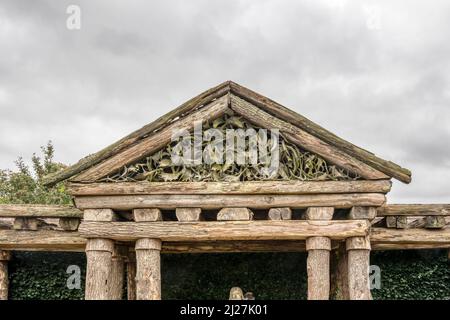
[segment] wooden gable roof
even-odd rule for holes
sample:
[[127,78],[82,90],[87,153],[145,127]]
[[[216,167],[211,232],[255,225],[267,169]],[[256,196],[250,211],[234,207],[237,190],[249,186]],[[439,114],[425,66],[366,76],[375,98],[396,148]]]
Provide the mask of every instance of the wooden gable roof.
[[198,95],[165,115],[98,152],[82,159],[77,163],[44,179],[45,185],[51,185],[69,178],[73,181],[80,182],[93,182],[160,149],[170,142],[172,130],[180,128],[192,129],[194,121],[199,120],[205,121],[217,118],[223,115],[229,108],[249,121],[261,127],[270,128],[278,128],[287,139],[309,151],[317,154],[332,163],[356,173],[366,179],[372,180],[394,178],[406,183],[411,182],[411,172],[392,162],[380,158],[375,155],[344,140],[297,113],[259,94],[231,81],[227,81]]

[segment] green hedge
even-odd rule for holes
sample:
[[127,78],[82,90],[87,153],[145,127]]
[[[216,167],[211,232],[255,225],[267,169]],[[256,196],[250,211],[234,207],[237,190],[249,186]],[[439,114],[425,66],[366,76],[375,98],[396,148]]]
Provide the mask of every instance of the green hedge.
[[[253,291],[257,299],[306,299],[306,255],[302,253],[265,253],[263,254],[202,254],[162,255],[162,277],[163,299],[227,299],[229,289],[234,286],[240,286],[244,291]],[[377,252],[372,254],[371,263],[381,267],[381,289],[372,291],[374,299],[450,299],[450,271],[445,250],[432,250],[430,251],[405,251]],[[10,264],[10,299],[82,299],[84,290],[85,255],[81,253],[16,253]],[[82,271],[81,289],[70,290],[65,286],[69,276],[66,272],[68,265],[79,265]]]

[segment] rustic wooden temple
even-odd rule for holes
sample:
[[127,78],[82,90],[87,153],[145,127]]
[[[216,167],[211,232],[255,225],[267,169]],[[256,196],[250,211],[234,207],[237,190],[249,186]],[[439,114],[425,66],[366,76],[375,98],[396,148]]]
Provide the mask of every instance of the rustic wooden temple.
[[[160,253],[265,252],[307,251],[308,299],[371,299],[369,284],[370,251],[375,250],[450,248],[449,205],[386,204],[386,194],[390,191],[393,178],[408,184],[411,180],[410,171],[383,159],[340,138],[295,112],[263,96],[233,82],[229,81],[204,92],[165,115],[104,149],[53,175],[46,177],[46,184],[50,186],[65,180],[74,201],[74,207],[35,205],[0,205],[0,300],[8,297],[8,261],[11,251],[85,251],[87,258],[85,299],[121,299],[126,285],[129,299],[150,300],[161,299]],[[182,129],[192,132],[200,120],[204,129],[213,128],[224,132],[231,128],[279,130],[279,141],[270,141],[280,148],[278,171],[269,177],[262,176],[257,164],[248,165],[228,164],[201,164],[190,166],[176,165],[170,162],[170,152],[174,150],[173,132]]]

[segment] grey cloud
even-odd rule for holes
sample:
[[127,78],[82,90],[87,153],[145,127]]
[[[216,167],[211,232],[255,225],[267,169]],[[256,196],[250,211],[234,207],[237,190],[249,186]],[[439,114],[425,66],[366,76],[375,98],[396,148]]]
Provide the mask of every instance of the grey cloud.
[[[58,160],[70,164],[149,122],[202,91],[228,79],[241,83],[295,110],[354,143],[413,170],[414,181],[411,185],[396,184],[390,201],[408,201],[445,200],[445,190],[450,190],[449,150],[450,128],[450,70],[448,33],[450,22],[450,3],[438,0],[431,5],[421,1],[255,1],[126,1],[22,1],[7,0],[0,3],[0,140],[0,167],[11,167],[17,155],[29,155],[50,138],[55,142]],[[79,4],[82,11],[82,29],[71,32],[65,28],[66,9],[69,4]],[[379,28],[369,28],[368,9],[379,8]]]

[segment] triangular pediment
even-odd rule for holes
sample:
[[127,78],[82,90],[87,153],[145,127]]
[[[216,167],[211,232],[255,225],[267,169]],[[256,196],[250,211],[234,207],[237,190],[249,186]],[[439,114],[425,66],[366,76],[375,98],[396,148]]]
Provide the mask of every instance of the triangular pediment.
[[[271,100],[232,82],[226,82],[199,95],[164,116],[95,154],[81,160],[76,164],[46,179],[48,185],[68,178],[72,181],[81,182],[112,181],[128,170],[152,157],[156,158],[158,154],[171,146],[172,133],[176,130],[184,129],[190,132],[194,130],[194,123],[202,122],[205,126],[211,126],[214,121],[239,119],[249,126],[259,129],[278,129],[281,135],[280,144],[299,150],[299,157],[310,156],[334,171],[334,176],[326,170],[311,176],[311,180],[330,179],[368,179],[373,180],[395,178],[405,182],[410,182],[410,172],[391,162],[379,158],[374,155],[343,140],[303,117]],[[170,176],[155,175],[155,179],[170,180]],[[302,180],[302,175],[294,174],[292,176]],[[233,172],[240,172],[241,168],[235,167]],[[224,175],[212,180],[225,179]],[[280,176],[276,179],[284,178]]]
[[[161,182],[177,181],[190,182],[215,182],[224,181],[228,182],[270,180],[300,180],[305,181],[314,180],[318,181],[331,180],[347,181],[360,179],[358,175],[330,163],[316,154],[309,152],[290,142],[281,134],[255,126],[245,119],[229,109],[223,116],[202,124],[197,156],[198,164],[195,163],[194,151],[196,135],[194,133],[172,142],[158,151],[137,161],[102,179],[101,182],[125,182],[138,181]],[[186,160],[178,164],[173,159],[175,153],[178,157],[183,155],[183,146],[189,155]],[[243,150],[239,151],[237,144],[237,138],[243,139],[241,145]],[[238,161],[239,155],[246,157]],[[263,149],[267,152],[260,154]],[[273,164],[273,170],[270,169]]]

